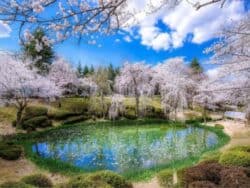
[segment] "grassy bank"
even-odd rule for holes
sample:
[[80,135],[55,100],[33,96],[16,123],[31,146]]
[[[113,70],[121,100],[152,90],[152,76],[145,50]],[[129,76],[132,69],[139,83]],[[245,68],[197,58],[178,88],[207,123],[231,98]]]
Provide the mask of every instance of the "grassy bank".
[[[39,132],[35,132],[30,134],[19,134],[11,139],[11,141],[18,143],[24,146],[25,156],[32,161],[41,168],[47,170],[51,172],[59,173],[71,176],[83,173],[87,173],[83,169],[79,168],[67,163],[52,159],[40,157],[32,151],[32,145],[35,141],[44,136],[55,131],[73,128],[71,127],[84,126],[98,125],[107,126],[128,126],[153,125],[155,124],[165,126],[181,127],[185,127],[186,125],[182,123],[178,122],[173,122],[162,120],[143,119],[134,121],[132,120],[123,120],[115,122],[106,121],[104,122],[88,122],[78,124],[55,127]],[[147,180],[154,176],[158,172],[163,169],[169,168],[172,169],[179,169],[191,166],[198,162],[200,157],[195,157],[191,156],[191,157],[184,160],[178,161],[174,161],[174,163],[163,165],[158,166],[153,168],[142,170],[135,172],[124,173],[123,176],[130,180],[135,181]],[[228,142],[230,138],[219,128],[204,126],[197,122],[193,122],[192,126],[203,128],[207,130],[215,133],[218,137],[218,142],[214,147],[207,149],[204,153],[216,150]]]

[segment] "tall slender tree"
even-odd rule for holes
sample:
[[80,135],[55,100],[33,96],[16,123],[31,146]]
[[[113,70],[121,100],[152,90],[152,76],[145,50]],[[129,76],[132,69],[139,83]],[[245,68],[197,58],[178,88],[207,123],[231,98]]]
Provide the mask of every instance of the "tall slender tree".
[[28,33],[26,33],[25,38],[25,40],[23,44],[23,50],[26,57],[31,58],[32,62],[32,66],[33,66],[37,69],[39,74],[45,75],[49,72],[49,68],[52,63],[54,56],[54,52],[52,47],[52,43],[48,38],[45,33],[45,31],[40,28],[38,28],[32,34]]

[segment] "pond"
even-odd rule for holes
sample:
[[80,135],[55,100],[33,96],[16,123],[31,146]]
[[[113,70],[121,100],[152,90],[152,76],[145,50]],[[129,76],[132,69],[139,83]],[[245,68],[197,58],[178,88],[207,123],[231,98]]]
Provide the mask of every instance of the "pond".
[[187,127],[176,127],[170,126],[166,125],[149,125],[127,126],[114,126],[100,125],[78,126],[65,129],[61,129],[45,135],[35,142],[32,146],[32,151],[43,158],[47,158],[54,159],[69,163],[86,171],[91,171],[107,169],[120,173],[126,173],[132,171],[142,170],[169,164],[173,164],[177,161],[183,160],[193,156],[198,156],[213,147],[218,143],[218,136],[214,133],[205,129],[191,126]]

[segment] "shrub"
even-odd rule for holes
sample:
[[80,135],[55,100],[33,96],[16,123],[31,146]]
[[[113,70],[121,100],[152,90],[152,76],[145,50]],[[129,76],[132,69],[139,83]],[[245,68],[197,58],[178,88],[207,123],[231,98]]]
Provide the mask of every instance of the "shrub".
[[202,155],[200,159],[200,161],[211,161],[218,162],[220,158],[221,154],[219,151],[210,151],[212,152],[208,152]]
[[209,181],[196,181],[191,183],[190,183],[188,187],[189,188],[215,188],[219,186],[217,186],[213,183]]
[[63,121],[63,124],[71,124],[83,121],[89,118],[85,117],[87,116],[82,115],[81,116],[77,116],[68,118],[67,120]]
[[30,129],[34,130],[38,127],[45,128],[43,127],[48,127],[52,126],[52,122],[49,120],[47,116],[38,116],[27,120],[22,123],[22,127],[25,129],[27,129],[32,128]]
[[221,164],[228,165],[241,166],[246,167],[250,167],[250,147],[248,146],[242,146],[240,147],[236,147],[231,149],[227,151],[222,154],[219,161]]
[[125,118],[133,120],[137,118],[136,115],[135,110],[135,106],[133,106],[129,105],[125,107],[125,111],[124,116]]
[[222,129],[224,129],[224,126],[220,124],[215,124],[215,126],[214,127]]
[[23,183],[25,182],[20,182],[8,181],[10,182],[6,182],[0,185],[0,188],[32,188],[33,186]]
[[244,168],[240,167],[229,167],[227,168],[226,168],[220,172],[221,180],[220,184],[222,188],[223,187],[232,188],[238,187],[243,188],[248,188],[250,184],[249,169]]
[[168,169],[166,170],[161,171],[157,174],[157,178],[161,186],[166,187],[173,187],[173,171]]
[[[204,118],[202,117],[197,117],[197,118],[184,121],[188,124],[190,124],[198,122],[204,122]],[[213,119],[210,117],[206,117],[206,121],[210,121]]]
[[186,184],[189,184],[196,181],[210,181],[216,184],[218,184],[220,180],[220,172],[223,168],[223,166],[217,163],[213,162],[203,162],[199,164],[186,170],[184,176],[184,180]]
[[21,155],[23,150],[21,145],[16,145],[8,143],[0,143],[0,157],[7,160],[15,160],[19,159]]
[[53,187],[52,181],[46,176],[42,174],[35,174],[33,175],[27,176],[23,178],[22,179],[21,181],[27,184],[32,185],[34,186],[43,188],[44,187],[48,188]]
[[59,185],[58,188],[94,188],[92,187],[97,188],[112,188],[112,186],[111,186],[105,182],[98,180],[93,181],[93,180],[88,179],[87,176],[83,175],[79,175],[81,176],[74,177],[67,185]]
[[36,106],[30,106],[26,107],[22,118],[23,120],[23,121],[39,116],[47,116],[48,110],[46,107]]
[[100,171],[95,173],[87,175],[82,175],[75,177],[69,182],[68,187],[81,188],[90,188],[94,187],[99,188],[132,188],[132,184],[128,182],[121,176],[112,172],[108,171]]

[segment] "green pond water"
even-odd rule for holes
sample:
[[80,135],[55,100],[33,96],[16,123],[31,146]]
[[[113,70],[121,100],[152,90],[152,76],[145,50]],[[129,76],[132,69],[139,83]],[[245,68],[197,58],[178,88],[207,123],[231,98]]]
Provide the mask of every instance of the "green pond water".
[[147,169],[169,164],[173,164],[178,161],[201,155],[205,151],[215,146],[218,142],[218,138],[216,134],[205,129],[191,126],[183,128],[172,127],[167,125],[149,125],[127,126],[118,126],[96,125],[85,126],[78,126],[65,129],[61,129],[51,133],[47,134],[35,142],[32,146],[32,151],[41,157],[54,159],[69,163],[86,171],[91,171],[107,169],[120,173],[124,173]]

